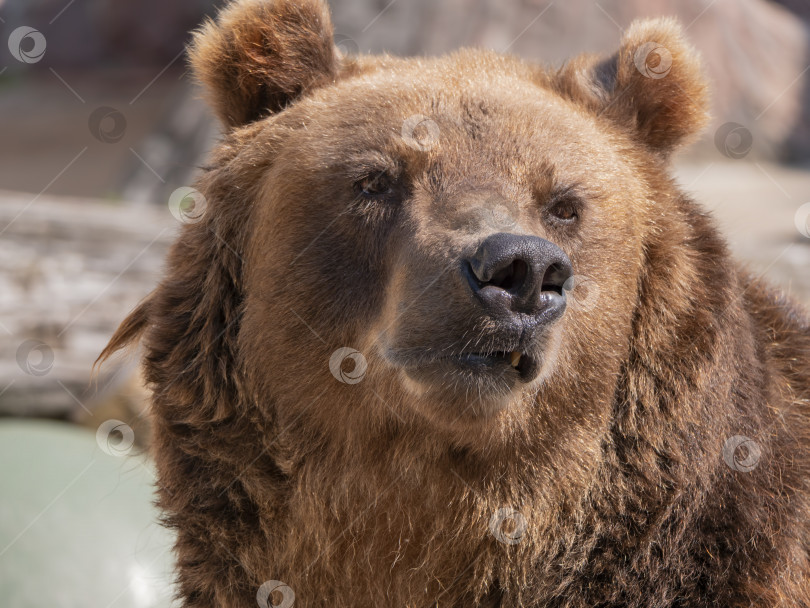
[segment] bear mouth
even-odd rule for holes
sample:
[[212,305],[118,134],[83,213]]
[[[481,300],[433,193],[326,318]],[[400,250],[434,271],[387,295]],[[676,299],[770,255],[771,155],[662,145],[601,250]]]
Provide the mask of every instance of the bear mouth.
[[491,374],[503,376],[516,374],[519,380],[524,383],[529,383],[538,375],[539,365],[535,357],[517,350],[510,351],[476,352],[468,352],[447,356],[438,360],[439,364],[443,362],[473,373]]
[[491,393],[504,395],[521,385],[529,384],[539,376],[541,365],[537,357],[524,351],[516,350],[493,350],[491,351],[467,351],[426,358],[420,357],[406,361],[400,360],[400,364],[411,379],[432,387],[466,392],[473,386],[482,398]]

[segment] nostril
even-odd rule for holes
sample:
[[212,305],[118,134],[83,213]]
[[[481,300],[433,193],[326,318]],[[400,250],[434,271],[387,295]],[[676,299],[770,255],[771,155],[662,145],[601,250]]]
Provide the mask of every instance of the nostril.
[[513,291],[520,290],[525,282],[529,272],[528,264],[524,260],[516,259],[509,264],[494,273],[492,278],[485,284],[500,288],[506,291]]
[[542,278],[541,289],[542,292],[554,292],[562,296],[565,282],[570,278],[571,273],[567,266],[559,263],[554,263],[547,268]]
[[559,312],[565,308],[565,297],[564,284],[571,277],[572,271],[569,259],[561,249],[549,241],[535,236],[498,233],[486,238],[468,258],[462,261],[462,272],[475,296],[489,313],[497,315],[513,315],[518,314],[539,315],[541,310],[548,320],[552,310]]

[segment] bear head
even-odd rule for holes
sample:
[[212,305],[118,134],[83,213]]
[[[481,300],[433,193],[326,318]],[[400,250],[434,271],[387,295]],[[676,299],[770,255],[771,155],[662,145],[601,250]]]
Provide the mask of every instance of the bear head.
[[487,50],[463,50],[438,58],[401,59],[388,56],[345,56],[335,47],[328,9],[320,0],[235,2],[196,33],[190,52],[192,66],[226,132],[198,186],[207,208],[185,227],[171,255],[167,279],[122,328],[112,348],[149,326],[147,361],[170,418],[214,421],[242,408],[256,408],[284,428],[303,425],[329,436],[337,428],[359,435],[373,428],[438,432],[457,445],[482,447],[531,429],[561,443],[575,436],[570,430],[604,426],[621,368],[628,356],[640,305],[649,305],[657,283],[667,282],[667,312],[689,307],[692,266],[663,258],[690,255],[677,245],[690,236],[678,220],[680,196],[667,173],[672,151],[699,132],[706,119],[706,89],[697,59],[674,20],[637,21],[624,33],[618,51],[607,59],[582,55],[556,70]]

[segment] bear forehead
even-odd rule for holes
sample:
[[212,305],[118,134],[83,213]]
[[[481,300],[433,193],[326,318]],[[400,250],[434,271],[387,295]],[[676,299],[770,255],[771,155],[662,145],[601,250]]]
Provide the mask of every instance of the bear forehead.
[[352,126],[406,118],[415,110],[437,122],[462,116],[501,122],[512,121],[516,126],[529,119],[553,114],[555,119],[566,118],[574,128],[589,131],[595,123],[586,111],[543,85],[545,75],[543,70],[515,58],[484,50],[465,49],[442,57],[407,60],[388,57],[369,57],[358,61],[356,74],[344,76],[329,86],[321,87],[291,106],[310,119],[317,119],[325,125],[335,124]]
[[[407,61],[390,58],[370,58],[360,65],[360,72],[314,91],[290,106],[280,114],[266,119],[273,137],[281,136],[285,142],[284,148],[306,165],[317,164],[326,158],[350,161],[377,152],[416,163],[425,158],[463,161],[473,159],[498,161],[530,165],[549,161],[564,171],[568,167],[572,173],[588,172],[597,177],[607,165],[614,170],[623,163],[619,150],[627,143],[612,126],[544,86],[542,71],[515,58],[481,50],[463,50],[447,56]],[[411,137],[416,138],[416,145],[408,145]]]

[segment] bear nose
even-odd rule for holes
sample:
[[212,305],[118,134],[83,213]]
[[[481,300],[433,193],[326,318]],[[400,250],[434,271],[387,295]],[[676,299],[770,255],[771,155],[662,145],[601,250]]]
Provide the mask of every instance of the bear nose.
[[519,313],[547,317],[549,321],[559,317],[564,310],[566,302],[563,286],[573,273],[569,258],[557,245],[538,236],[496,233],[486,238],[466,261],[465,268],[468,281],[472,290],[488,313],[496,317],[513,316]]

